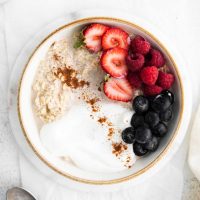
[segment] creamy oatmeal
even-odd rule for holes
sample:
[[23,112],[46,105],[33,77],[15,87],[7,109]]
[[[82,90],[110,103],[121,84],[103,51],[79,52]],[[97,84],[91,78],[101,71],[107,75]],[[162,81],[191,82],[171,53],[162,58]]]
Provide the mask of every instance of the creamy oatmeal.
[[[62,40],[53,43],[49,49],[45,58],[45,59],[40,62],[34,83],[33,84],[33,96],[34,108],[38,117],[44,122],[50,122],[62,116],[66,110],[70,105],[71,100],[72,96],[70,89],[75,89],[89,85],[88,81],[85,81],[80,78],[80,71],[87,78],[87,73],[93,69],[93,68],[97,68],[98,64],[97,60],[98,56],[89,54],[85,49],[79,49],[76,51],[70,51],[71,47],[67,40]],[[77,73],[77,68],[81,69]],[[72,68],[71,66],[77,66]]]

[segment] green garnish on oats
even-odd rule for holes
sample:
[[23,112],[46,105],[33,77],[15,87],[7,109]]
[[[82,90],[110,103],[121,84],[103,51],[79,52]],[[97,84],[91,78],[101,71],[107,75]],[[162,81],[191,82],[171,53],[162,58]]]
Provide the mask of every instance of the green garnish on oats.
[[79,35],[77,37],[76,42],[75,42],[73,47],[76,49],[81,47],[84,46],[85,46],[84,38],[82,30]]

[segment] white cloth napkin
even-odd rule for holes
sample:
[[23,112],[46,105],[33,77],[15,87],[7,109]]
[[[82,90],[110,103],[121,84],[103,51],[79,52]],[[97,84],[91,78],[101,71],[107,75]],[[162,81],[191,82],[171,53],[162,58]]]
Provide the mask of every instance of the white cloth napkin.
[[[200,25],[200,17],[199,13],[200,5],[197,1],[192,1],[188,6],[186,12],[186,14],[191,13],[186,19],[187,20],[189,25],[190,25],[190,28],[184,30],[183,34],[188,35],[184,38],[190,37],[186,41],[185,48],[190,50],[186,51],[185,52],[185,56],[187,56],[190,61],[191,61],[189,66],[193,66],[191,72],[198,74],[195,76],[191,76],[197,79],[195,80],[199,79],[199,59],[200,53],[198,50],[200,47],[200,37],[199,39],[200,28],[199,23]],[[194,118],[192,120],[193,124],[191,132],[190,144],[188,160],[189,164],[190,167],[195,176],[200,180],[200,105],[197,106],[199,107],[196,106]],[[194,100],[194,104],[199,104],[200,98],[200,94],[199,96],[200,90],[199,91],[200,85],[200,81],[195,81],[193,87],[196,85],[196,87],[190,89],[196,90]]]
[[[11,69],[20,50],[33,35],[45,25],[55,18],[75,10],[78,10],[88,8],[97,8],[120,9],[130,13],[135,13],[144,18],[153,21],[154,25],[160,27],[178,46],[181,44],[181,39],[180,34],[184,26],[184,9],[187,1],[179,0],[175,1],[171,0],[167,1],[152,0],[150,3],[148,0],[112,0],[108,1],[104,0],[98,1],[87,0],[83,1],[79,0],[68,1],[64,0],[10,0],[5,6],[6,22],[5,26],[7,47],[7,51],[9,68]],[[22,183],[23,186],[33,192],[39,200],[49,200],[80,199],[121,199],[128,199],[143,200],[147,199],[164,200],[177,200],[181,199],[181,194],[183,181],[182,170],[186,154],[187,140],[185,142],[185,148],[183,146],[176,155],[173,160],[151,179],[140,185],[123,191],[107,193],[97,193],[76,191],[59,185],[38,172],[23,156],[20,156],[20,164]]]
[[200,179],[200,105],[198,109],[199,110],[197,110],[193,125],[191,135],[190,145],[189,152],[188,161],[191,169],[195,175],[198,179],[199,181]]

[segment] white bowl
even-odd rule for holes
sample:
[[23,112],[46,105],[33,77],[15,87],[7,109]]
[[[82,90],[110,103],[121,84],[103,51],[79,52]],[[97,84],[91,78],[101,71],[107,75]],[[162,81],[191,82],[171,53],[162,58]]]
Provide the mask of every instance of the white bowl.
[[[183,78],[179,72],[179,68],[172,56],[161,42],[154,36],[146,30],[139,26],[133,23],[119,19],[104,17],[96,17],[94,18],[85,18],[65,25],[57,29],[45,38],[34,51],[30,57],[24,69],[19,86],[18,97],[18,113],[21,126],[24,135],[28,143],[34,152],[46,165],[57,173],[68,179],[70,179],[82,183],[86,183],[99,185],[119,183],[124,181],[131,180],[138,178],[154,168],[159,164],[159,161],[164,160],[167,155],[174,147],[178,143],[177,138],[184,138],[178,135],[183,134],[179,129],[184,121],[183,119],[185,114],[185,101]],[[159,148],[156,152],[137,161],[135,165],[130,169],[125,170],[121,172],[107,174],[87,172],[80,169],[74,166],[64,164],[61,160],[49,154],[40,142],[38,127],[37,127],[32,108],[31,101],[32,84],[39,62],[44,58],[45,54],[52,43],[56,40],[58,40],[64,37],[69,37],[76,30],[80,29],[87,24],[94,23],[94,22],[113,25],[112,26],[120,27],[130,33],[138,34],[150,41],[153,46],[162,51],[176,79],[173,88],[175,95],[174,114],[174,118],[169,127],[169,132],[166,137],[164,137]]]

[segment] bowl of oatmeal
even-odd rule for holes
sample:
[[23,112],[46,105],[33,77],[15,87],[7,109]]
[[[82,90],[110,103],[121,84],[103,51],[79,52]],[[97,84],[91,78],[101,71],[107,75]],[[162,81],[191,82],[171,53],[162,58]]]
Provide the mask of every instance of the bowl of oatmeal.
[[170,54],[160,41],[150,33],[137,25],[120,19],[104,18],[88,18],[71,23],[61,27],[45,38],[32,54],[24,70],[19,87],[18,104],[19,117],[24,134],[29,144],[39,158],[49,167],[66,178],[85,183],[96,184],[111,184],[125,181],[139,177],[158,164],[160,160],[164,159],[176,143],[184,112],[184,98],[182,78],[179,72],[178,67]]

